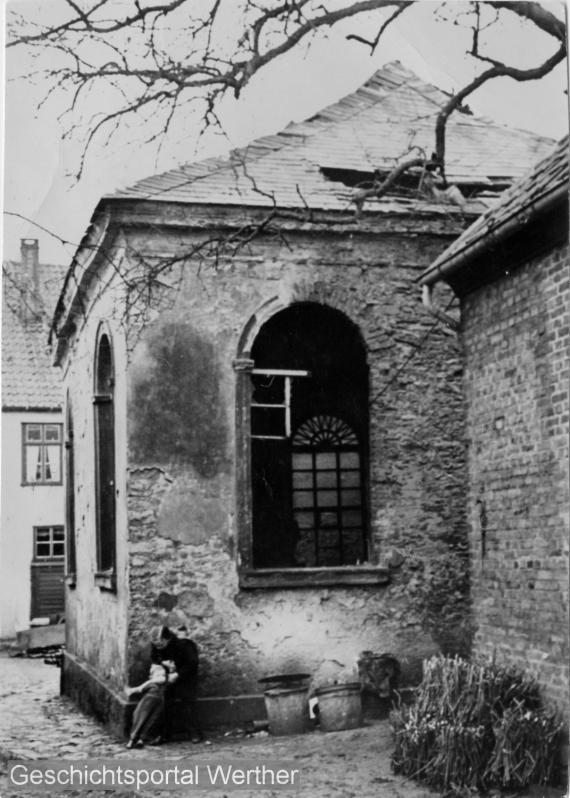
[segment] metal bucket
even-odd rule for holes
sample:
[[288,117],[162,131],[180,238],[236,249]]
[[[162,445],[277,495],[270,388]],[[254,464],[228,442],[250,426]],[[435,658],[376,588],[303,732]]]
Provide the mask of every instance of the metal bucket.
[[308,691],[307,687],[297,687],[288,688],[273,688],[264,692],[265,702],[269,723],[269,730],[272,735],[281,736],[305,733],[309,728]]
[[324,687],[316,690],[316,695],[318,699],[319,715],[319,723],[321,730],[328,732],[356,728],[362,725],[362,711],[360,687],[360,683],[349,683]]

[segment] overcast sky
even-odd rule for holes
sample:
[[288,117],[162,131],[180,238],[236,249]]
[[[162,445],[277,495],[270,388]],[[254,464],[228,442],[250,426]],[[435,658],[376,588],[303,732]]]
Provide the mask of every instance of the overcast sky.
[[[197,128],[187,119],[164,144],[158,157],[154,148],[135,146],[123,139],[92,151],[84,176],[78,183],[71,175],[78,169],[78,142],[63,140],[58,116],[65,108],[66,97],[59,97],[37,110],[46,87],[11,79],[32,69],[25,51],[8,51],[6,70],[4,209],[28,218],[73,244],[67,247],[31,223],[5,215],[3,257],[17,260],[22,236],[40,239],[40,257],[43,262],[69,263],[99,198],[140,178],[216,152],[283,128],[291,120],[300,120],[357,88],[377,69],[389,61],[398,60],[422,78],[450,91],[457,88],[473,75],[473,65],[463,55],[466,45],[460,34],[436,22],[433,12],[436,3],[423,0],[416,10],[399,17],[373,58],[363,46],[346,40],[347,31],[369,32],[370,20],[350,23],[350,29],[329,32],[328,38],[277,62],[252,82],[239,101],[228,101],[221,113],[228,138],[207,136],[197,144]],[[557,139],[568,131],[567,73],[565,64],[541,82],[517,84],[507,78],[489,84],[468,100],[473,112]],[[513,19],[495,32],[501,60],[520,66],[535,65],[556,50],[555,41],[531,30],[517,19]],[[30,0],[15,0],[28,13],[45,13],[52,3],[59,6],[64,0],[42,0],[40,5]],[[563,13],[561,4],[546,4]]]

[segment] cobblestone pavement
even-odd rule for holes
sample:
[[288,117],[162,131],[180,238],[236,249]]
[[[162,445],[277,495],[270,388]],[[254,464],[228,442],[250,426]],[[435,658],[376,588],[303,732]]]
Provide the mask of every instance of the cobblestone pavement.
[[[356,730],[325,734],[317,731],[306,735],[287,737],[218,735],[196,746],[188,742],[175,742],[163,747],[129,751],[109,735],[101,725],[79,712],[68,699],[59,696],[59,669],[36,659],[11,658],[0,654],[0,798],[25,798],[32,795],[99,797],[104,793],[119,798],[142,796],[203,795],[224,796],[226,791],[214,789],[206,793],[190,789],[175,792],[155,791],[61,791],[40,792],[8,786],[7,763],[8,759],[128,759],[151,765],[153,760],[183,760],[201,765],[214,761],[258,762],[289,761],[301,770],[300,791],[242,790],[235,792],[236,797],[271,796],[278,798],[294,795],[302,798],[429,798],[435,793],[393,775],[390,769],[391,733],[387,722],[379,722]],[[541,791],[530,794],[540,797],[548,795]]]

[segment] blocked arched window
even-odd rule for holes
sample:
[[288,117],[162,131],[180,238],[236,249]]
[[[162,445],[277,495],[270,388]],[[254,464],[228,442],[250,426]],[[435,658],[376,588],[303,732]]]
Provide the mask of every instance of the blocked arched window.
[[368,558],[366,476],[368,430],[368,372],[365,349],[358,328],[340,312],[316,303],[299,303],[279,312],[261,328],[252,346],[250,422],[251,492],[251,564],[255,569],[274,568],[316,568],[352,565],[365,562]]
[[97,570],[100,575],[109,576],[114,575],[116,560],[115,451],[114,408],[114,371],[112,347],[109,335],[102,327],[99,332],[96,351],[95,370],[95,393],[93,398],[95,419],[95,471]]
[[75,514],[75,482],[74,459],[74,433],[72,408],[70,398],[68,393],[66,405],[65,444],[65,512],[66,534],[66,550],[67,558],[66,569],[69,582],[73,585],[76,575],[76,547]]

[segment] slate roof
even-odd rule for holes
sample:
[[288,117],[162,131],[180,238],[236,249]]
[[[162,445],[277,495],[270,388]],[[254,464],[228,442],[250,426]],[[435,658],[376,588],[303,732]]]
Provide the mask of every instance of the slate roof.
[[438,272],[441,267],[461,254],[466,258],[474,247],[489,237],[499,232],[506,224],[512,220],[521,227],[526,224],[537,202],[541,201],[563,188],[568,195],[570,155],[569,137],[565,136],[556,145],[549,155],[538,162],[520,179],[511,186],[494,206],[483,214],[455,240],[453,244],[444,251],[422,277],[422,282],[432,281],[428,277]]
[[[111,197],[194,203],[267,206],[343,210],[351,206],[353,188],[328,178],[321,170],[340,169],[371,173],[375,170],[388,171],[407,153],[411,144],[422,147],[428,157],[433,149],[435,117],[449,96],[437,88],[422,81],[398,62],[393,62],[378,71],[358,90],[302,122],[290,124],[280,133],[262,138],[228,155],[190,164],[141,180],[132,186],[116,193]],[[456,184],[503,185],[522,175],[531,164],[551,147],[553,140],[497,124],[488,119],[455,112],[448,122],[446,168],[449,181]],[[371,202],[377,205],[395,204],[392,197]]]
[[62,286],[66,268],[61,266],[39,264],[39,283],[40,301],[35,305],[26,293],[29,286],[19,263],[10,261],[3,264],[2,287],[2,409],[55,410],[62,408],[62,388],[58,369],[52,366],[48,346],[49,325]]

